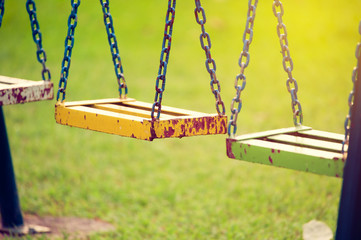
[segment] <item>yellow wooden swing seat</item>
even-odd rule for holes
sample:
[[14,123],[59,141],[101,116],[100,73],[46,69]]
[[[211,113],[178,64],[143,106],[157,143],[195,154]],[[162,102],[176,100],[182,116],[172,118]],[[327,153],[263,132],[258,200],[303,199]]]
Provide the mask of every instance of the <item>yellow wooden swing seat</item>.
[[125,99],[113,98],[105,99],[70,102],[58,102],[55,107],[55,118],[57,123],[92,130],[150,141],[159,138],[180,138],[189,136],[219,134],[225,134],[227,131],[227,117],[216,114],[208,114],[180,109],[166,106],[162,106],[162,113],[159,120],[152,120],[151,117],[152,104],[135,100],[130,98]]
[[49,81],[33,81],[3,76],[0,76],[0,106],[14,104],[30,102],[44,100],[48,100],[53,99],[53,83]]

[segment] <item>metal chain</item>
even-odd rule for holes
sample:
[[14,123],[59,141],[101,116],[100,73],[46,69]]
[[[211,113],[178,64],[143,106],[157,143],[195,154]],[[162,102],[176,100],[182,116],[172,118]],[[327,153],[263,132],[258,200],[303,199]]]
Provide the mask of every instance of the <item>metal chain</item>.
[[[216,107],[217,113],[221,116],[225,115],[225,106],[221,98],[220,93],[221,89],[219,81],[216,76],[216,65],[215,61],[211,56],[211,51],[210,53],[211,45],[211,41],[210,36],[205,30],[206,17],[204,8],[201,5],[200,0],[195,0],[196,7],[194,11],[196,20],[201,27],[202,32],[200,35],[200,41],[202,49],[204,50],[207,58],[205,62],[206,68],[211,78],[210,84],[212,93],[214,94],[216,101]],[[221,111],[219,106],[221,106]]]
[[[256,10],[257,5],[259,0],[255,0],[253,4],[251,0],[249,0],[248,4],[248,8],[246,25],[245,30],[243,36],[243,49],[240,56],[238,63],[240,67],[240,74],[237,75],[235,81],[236,96],[232,99],[231,106],[231,116],[230,120],[228,124],[228,136],[235,135],[237,130],[237,119],[238,115],[241,110],[242,106],[241,93],[245,89],[246,85],[246,77],[244,73],[250,61],[249,47],[253,39],[253,28],[255,20]],[[235,108],[235,103],[237,105]]]
[[42,70],[42,79],[46,81],[50,81],[51,80],[51,76],[50,71],[46,66],[46,61],[47,59],[45,51],[43,48],[42,43],[42,35],[40,31],[40,27],[38,22],[37,19],[35,2],[32,0],[27,0],[26,4],[26,8],[29,15],[31,28],[33,37],[33,39],[37,47],[37,51],[36,53],[38,62],[42,64],[43,69]]
[[[345,137],[343,142],[342,143],[342,151],[343,155],[346,151],[345,150],[345,145],[349,144],[350,131],[351,125],[351,120],[352,108],[354,100],[354,96],[355,84],[356,81],[360,80],[360,76],[358,76],[358,67],[360,63],[361,59],[361,42],[359,42],[356,47],[355,55],[357,60],[357,64],[354,68],[352,74],[352,78],[353,86],[348,98],[349,111],[347,116],[346,117],[344,125],[345,133]],[[361,37],[361,22],[360,20],[359,27],[359,33]]]
[[[151,118],[154,120],[155,111],[157,111],[157,116],[156,119],[159,119],[161,111],[161,104],[164,91],[165,87],[166,78],[166,74],[169,57],[171,46],[173,25],[175,17],[175,12],[176,0],[168,0],[168,7],[166,15],[166,19],[162,49],[160,57],[160,62],[158,74],[156,81],[156,85],[155,87],[156,91],[155,98],[152,108],[151,114]],[[156,109],[157,106],[157,110]]]
[[64,57],[62,61],[61,71],[61,75],[59,83],[59,86],[57,94],[57,101],[59,101],[60,95],[61,92],[62,96],[61,102],[65,100],[67,81],[71,59],[72,50],[74,45],[74,36],[75,30],[77,23],[77,14],[78,8],[80,4],[80,0],[71,0],[72,9],[68,19],[68,30],[67,35],[65,39],[65,46]]
[[[302,125],[303,119],[303,115],[301,105],[298,99],[297,95],[298,89],[298,85],[296,79],[294,79],[292,75],[293,65],[293,61],[291,57],[288,45],[287,32],[285,24],[283,22],[282,18],[284,11],[282,3],[278,0],[274,0],[273,5],[273,14],[278,18],[277,32],[280,42],[283,58],[283,67],[285,71],[288,75],[288,78],[286,82],[288,92],[290,92],[291,96],[293,116],[294,125],[297,126]],[[277,12],[277,7],[279,9]]]
[[[100,0],[101,6],[102,4],[102,9],[104,16],[104,22],[106,29],[111,52],[115,70],[115,72],[117,79],[120,98],[126,98],[127,92],[128,94],[128,89],[126,83],[123,73],[123,69],[120,56],[116,38],[114,31],[113,22],[112,17],[109,10],[109,0]],[[124,95],[123,92],[123,88],[124,90]]]
[[2,21],[4,13],[5,10],[4,5],[5,0],[0,0],[0,28],[2,24]]

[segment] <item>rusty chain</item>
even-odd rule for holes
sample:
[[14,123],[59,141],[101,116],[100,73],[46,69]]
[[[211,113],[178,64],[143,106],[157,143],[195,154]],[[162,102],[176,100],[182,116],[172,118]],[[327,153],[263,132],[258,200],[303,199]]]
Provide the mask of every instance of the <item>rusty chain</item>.
[[123,69],[120,56],[116,37],[114,29],[112,15],[111,17],[109,6],[109,0],[100,0],[100,3],[102,7],[104,23],[105,25],[108,38],[108,42],[109,44],[113,62],[116,76],[118,85],[118,89],[120,98],[125,98],[127,97],[128,89],[125,78],[123,73]]
[[[284,9],[282,3],[278,0],[274,0],[272,8],[273,8],[273,14],[277,17],[278,21],[277,28],[277,35],[278,35],[281,47],[281,51],[283,58],[283,67],[285,71],[288,75],[288,78],[286,82],[288,92],[291,94],[293,117],[294,125],[297,126],[302,125],[303,119],[303,115],[301,105],[298,99],[297,95],[298,89],[298,85],[296,79],[294,79],[292,74],[293,66],[293,61],[291,57],[288,45],[287,32],[285,24],[283,22],[282,17],[284,13]],[[277,8],[279,8],[278,10],[277,12]]]
[[[211,41],[210,36],[205,30],[206,16],[205,11],[201,4],[200,0],[195,0],[196,7],[194,11],[196,20],[201,27],[202,32],[200,35],[200,41],[202,49],[205,51],[206,57],[205,65],[207,70],[210,75],[211,80],[210,82],[211,90],[215,97],[216,103],[216,107],[217,113],[221,116],[225,115],[225,106],[221,98],[220,92],[221,90],[220,83],[216,75],[216,64],[214,59],[212,58],[210,48],[211,50]],[[221,105],[221,110],[219,109]]]
[[[231,116],[230,120],[228,124],[228,135],[230,136],[236,134],[237,126],[237,119],[238,115],[241,110],[242,106],[241,93],[245,89],[246,85],[246,77],[244,73],[246,68],[249,64],[250,60],[249,48],[251,43],[253,39],[253,29],[258,1],[259,0],[255,0],[254,3],[250,0],[249,0],[248,4],[248,8],[246,26],[243,36],[243,49],[240,56],[238,63],[240,67],[240,74],[237,75],[235,81],[236,96],[232,99],[231,106]],[[234,106],[237,104],[237,107]]]
[[[170,52],[171,48],[172,36],[173,25],[175,17],[175,12],[176,0],[168,0],[168,4],[166,16],[166,21],[165,25],[164,36],[162,44],[162,49],[160,58],[160,62],[157,79],[156,80],[156,85],[155,87],[156,91],[155,98],[154,102],[152,106],[151,116],[152,120],[160,118],[161,108],[161,104],[164,90],[165,90],[166,75]],[[157,118],[154,117],[155,111],[157,112]]]
[[[43,81],[50,81],[51,79],[51,75],[50,71],[46,66],[46,61],[47,59],[45,50],[43,49],[42,42],[42,36],[38,20],[37,21],[36,6],[34,0],[27,0],[26,4],[26,8],[29,15],[31,29],[34,42],[36,45],[37,49],[36,53],[37,59],[40,64],[42,64],[42,69],[41,73]],[[4,4],[5,0],[0,0],[0,28],[1,26],[4,13]]]
[[59,81],[59,85],[57,93],[57,100],[58,102],[61,97],[61,101],[62,103],[65,99],[66,95],[67,79],[68,81],[69,70],[71,61],[71,57],[75,39],[74,37],[75,31],[75,27],[76,29],[78,19],[77,16],[78,9],[80,4],[80,0],[71,0],[71,4],[72,8],[71,12],[68,18],[68,28],[67,35],[65,39],[65,45],[64,56],[62,61],[61,70],[61,76]]
[[[354,96],[355,84],[356,80],[359,80],[358,72],[358,67],[360,63],[361,55],[361,42],[359,42],[356,47],[355,56],[357,60],[357,64],[354,68],[352,74],[352,80],[353,86],[348,98],[348,102],[349,110],[348,114],[346,117],[344,125],[345,133],[345,137],[343,142],[342,143],[342,153],[345,154],[345,145],[349,144],[350,131],[351,125],[351,118],[352,108],[354,100]],[[361,22],[360,20],[359,27],[359,33],[361,37]]]
[[32,0],[27,0],[26,4],[26,8],[29,15],[31,29],[34,42],[35,43],[37,47],[37,51],[36,53],[38,62],[42,65],[42,69],[41,73],[43,81],[50,81],[51,79],[51,75],[50,71],[46,66],[47,56],[45,50],[43,49],[42,42],[42,35],[40,29],[39,23],[37,19],[36,8],[35,2]]

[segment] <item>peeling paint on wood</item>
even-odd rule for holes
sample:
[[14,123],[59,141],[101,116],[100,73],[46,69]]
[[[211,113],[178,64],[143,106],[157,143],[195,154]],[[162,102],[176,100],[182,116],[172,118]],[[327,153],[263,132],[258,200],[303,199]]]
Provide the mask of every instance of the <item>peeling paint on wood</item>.
[[[207,114],[162,106],[163,111],[159,120],[151,120],[150,115],[152,105],[150,104],[133,100],[129,101],[119,99],[119,101],[114,101],[108,104],[105,104],[98,100],[96,104],[90,104],[85,101],[79,102],[78,104],[66,103],[57,103],[55,107],[55,116],[56,122],[61,124],[113,134],[140,139],[152,141],[153,139],[166,138],[179,138],[199,135],[222,134],[226,134],[227,117],[214,114]],[[104,103],[108,100],[104,98]]]
[[[342,139],[341,134],[336,134],[312,130],[306,127],[302,129],[302,138],[298,134],[299,130],[295,128],[293,132],[288,129],[286,134],[290,137],[277,137],[285,134],[283,129],[254,134],[254,136],[260,136],[253,139],[249,138],[243,138],[240,136],[233,138],[227,138],[226,142],[227,154],[228,157],[245,161],[280,167],[330,176],[339,177],[343,177],[343,170],[345,162],[341,153],[341,147],[339,150],[337,145]],[[321,134],[322,137],[315,135],[315,132]],[[271,133],[270,137],[266,133]],[[297,138],[292,137],[297,135]]]
[[1,82],[0,91],[0,106],[14,104],[23,103],[42,100],[48,100],[53,99],[53,83],[48,81],[32,81],[1,76],[0,77],[0,84]]
[[232,143],[236,141],[236,140],[229,138],[227,138],[226,141],[226,145],[227,155],[229,158],[233,158],[234,159],[235,157],[232,151]]

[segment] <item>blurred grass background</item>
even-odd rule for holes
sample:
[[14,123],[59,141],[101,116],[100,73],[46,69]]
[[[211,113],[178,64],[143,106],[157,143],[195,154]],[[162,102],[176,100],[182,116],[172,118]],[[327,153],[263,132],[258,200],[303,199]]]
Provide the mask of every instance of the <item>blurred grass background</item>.
[[[231,160],[226,157],[225,136],[214,136],[178,139],[158,140],[147,142],[57,125],[54,119],[55,100],[4,107],[23,212],[29,214],[98,218],[110,222],[117,227],[115,232],[93,236],[94,239],[302,239],[302,225],[312,219],[324,221],[335,231],[342,180],[282,169],[278,169]],[[357,29],[361,14],[361,1],[294,0],[284,2],[285,14],[283,18],[287,27],[290,49],[294,64],[294,74],[299,86],[299,96],[303,109],[305,125],[321,130],[343,133],[343,123],[347,110],[347,99],[351,86],[351,72],[356,63],[354,54],[356,43],[359,39]],[[253,39],[250,49],[251,63],[246,70],[247,86],[243,96],[243,107],[238,124],[238,134],[292,126],[290,98],[285,85],[287,75],[283,70],[279,43],[276,32],[277,21],[272,12],[272,1],[259,1]],[[111,1],[110,11],[112,15],[130,97],[149,102],[154,100],[154,86],[163,34],[166,1],[128,1]],[[199,42],[200,26],[194,21],[194,1],[178,1],[166,88],[163,104],[205,112],[215,112],[214,99],[209,88],[209,77],[204,65],[205,57]],[[81,1],[67,91],[67,100],[76,100],[117,97],[117,87],[99,1]],[[202,2],[207,14],[206,28],[212,39],[212,55],[217,61],[217,75],[222,85],[221,93],[228,110],[235,92],[233,87],[235,75],[239,72],[238,59],[241,49],[248,1],[211,0]],[[6,1],[3,22],[0,33],[0,74],[27,79],[41,79],[41,65],[36,61],[35,50],[24,1]],[[52,1],[38,0],[37,13],[53,81],[58,84],[70,5],[69,1]]]

